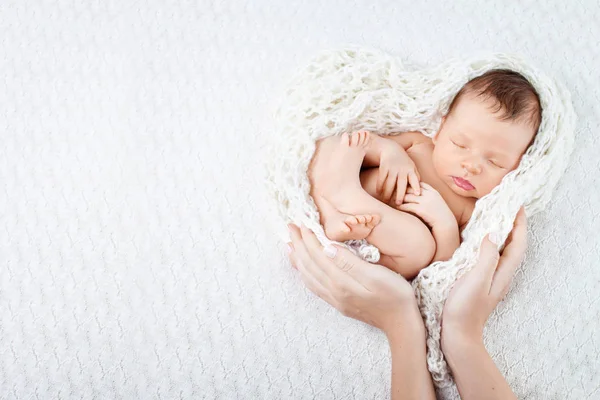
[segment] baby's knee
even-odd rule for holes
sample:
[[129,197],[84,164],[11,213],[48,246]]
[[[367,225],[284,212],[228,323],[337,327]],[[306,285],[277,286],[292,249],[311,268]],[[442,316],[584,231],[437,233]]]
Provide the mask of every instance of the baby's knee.
[[416,229],[411,236],[411,246],[409,247],[411,250],[407,258],[409,258],[413,267],[417,270],[415,275],[422,269],[429,265],[435,255],[436,249],[436,243],[429,229],[422,223],[417,225],[420,227]]
[[391,257],[386,256],[383,264],[390,267],[407,279],[412,279],[417,276],[419,272],[430,264],[435,255],[436,249],[436,243],[430,231],[421,221],[417,219],[418,223],[413,224],[411,228],[411,234],[406,236],[406,241],[403,246],[404,252],[401,256]]

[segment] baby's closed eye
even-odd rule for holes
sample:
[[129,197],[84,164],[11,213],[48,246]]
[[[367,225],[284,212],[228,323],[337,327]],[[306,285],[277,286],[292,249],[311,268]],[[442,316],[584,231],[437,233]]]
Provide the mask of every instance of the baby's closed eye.
[[451,140],[452,143],[456,146],[462,149],[466,149],[466,146],[459,144],[458,143]]
[[493,165],[494,166],[502,169],[506,169],[500,165],[497,161],[493,160],[489,160],[487,161]]

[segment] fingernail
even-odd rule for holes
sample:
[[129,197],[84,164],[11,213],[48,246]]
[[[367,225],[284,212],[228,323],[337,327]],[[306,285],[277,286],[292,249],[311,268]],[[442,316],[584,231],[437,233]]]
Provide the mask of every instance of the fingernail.
[[489,236],[488,235],[490,241],[496,245],[500,245],[500,236],[498,233],[494,232],[492,233],[490,233]]
[[289,256],[292,253],[293,249],[293,245],[291,243],[287,243],[287,252]]
[[334,258],[336,256],[337,252],[337,248],[333,246],[329,245],[327,246],[325,246],[323,252],[324,250],[325,255],[330,258]]

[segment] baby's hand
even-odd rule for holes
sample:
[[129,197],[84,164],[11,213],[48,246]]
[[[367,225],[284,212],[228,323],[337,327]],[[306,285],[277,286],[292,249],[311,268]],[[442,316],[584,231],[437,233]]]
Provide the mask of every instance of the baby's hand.
[[395,190],[395,200],[396,206],[400,206],[405,196],[407,185],[411,185],[410,186],[418,196],[421,192],[421,188],[419,184],[420,177],[414,163],[410,158],[397,143],[390,141],[381,152],[378,178],[376,188],[378,194],[383,192],[381,200],[386,203],[389,203]]
[[452,225],[456,225],[456,220],[451,210],[437,190],[425,183],[421,183],[421,195],[417,195],[412,188],[407,189],[407,193],[404,197],[404,204],[398,207],[399,210],[414,214],[419,217],[431,228]]

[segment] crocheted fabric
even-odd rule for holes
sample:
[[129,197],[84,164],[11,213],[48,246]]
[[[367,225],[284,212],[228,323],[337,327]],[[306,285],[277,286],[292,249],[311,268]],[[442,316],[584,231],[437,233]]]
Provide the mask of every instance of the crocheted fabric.
[[[268,184],[279,205],[279,213],[286,222],[303,223],[313,230],[323,245],[332,243],[325,235],[314,203],[309,195],[310,187],[307,171],[318,138],[364,129],[383,135],[407,131],[419,131],[430,137],[436,133],[452,99],[465,83],[491,69],[507,68],[523,74],[538,91],[543,111],[541,126],[534,142],[522,158],[519,167],[505,176],[501,183],[488,195],[478,200],[470,221],[462,233],[462,243],[449,261],[434,263],[422,270],[412,283],[427,330],[428,365],[436,386],[443,387],[453,382],[440,347],[440,321],[444,302],[454,282],[474,266],[482,239],[487,233],[496,232],[504,241],[511,231],[516,213],[521,205],[525,205],[526,214],[530,216],[542,210],[551,199],[552,193],[565,169],[573,147],[576,116],[567,90],[518,57],[505,54],[486,54],[459,60],[451,60],[432,67],[422,68],[380,51],[357,48],[348,48],[324,53],[315,58],[293,78],[277,113],[277,127],[268,163]],[[379,251],[364,240],[345,243],[353,251],[369,261],[378,261]],[[282,229],[283,240],[288,240],[287,233]]]

